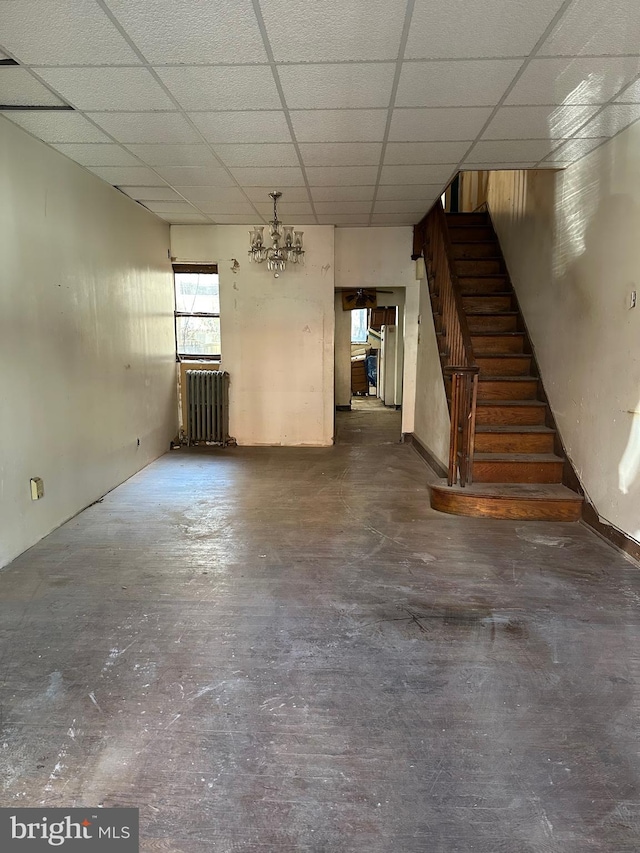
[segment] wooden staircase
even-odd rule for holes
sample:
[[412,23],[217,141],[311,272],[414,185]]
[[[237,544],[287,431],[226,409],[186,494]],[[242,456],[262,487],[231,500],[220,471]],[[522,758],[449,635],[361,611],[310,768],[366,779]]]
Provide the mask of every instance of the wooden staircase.
[[[582,497],[562,484],[566,462],[551,413],[543,392],[536,363],[496,235],[487,213],[459,214],[446,214],[453,268],[456,272],[476,364],[479,368],[475,423],[475,450],[473,460],[473,484],[463,487],[440,481],[431,486],[431,504],[435,509],[455,514],[497,518],[575,521],[581,517]],[[447,358],[447,339],[443,329],[438,295],[432,295],[432,305],[443,365]],[[451,381],[446,379],[448,395]]]

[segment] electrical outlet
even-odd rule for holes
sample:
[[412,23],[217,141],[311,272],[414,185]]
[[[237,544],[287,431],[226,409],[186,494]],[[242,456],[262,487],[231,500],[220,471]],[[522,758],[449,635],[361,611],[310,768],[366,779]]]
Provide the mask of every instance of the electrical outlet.
[[35,477],[30,479],[31,497],[33,501],[43,498],[44,494],[44,486],[43,481],[40,477]]
[[637,299],[637,294],[636,290],[632,290],[630,293],[629,308],[632,309],[636,307]]

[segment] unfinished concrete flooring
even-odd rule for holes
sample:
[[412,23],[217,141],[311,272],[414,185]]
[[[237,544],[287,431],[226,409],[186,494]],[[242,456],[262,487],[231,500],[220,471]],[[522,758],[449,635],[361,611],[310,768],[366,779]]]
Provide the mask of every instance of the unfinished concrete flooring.
[[141,808],[141,850],[168,853],[335,853],[636,853],[640,846],[640,664],[640,573],[580,525],[479,520],[440,515],[428,507],[427,469],[409,445],[364,443],[324,449],[236,449],[168,454],[37,545],[0,573],[2,707],[0,751],[2,805],[127,805]]

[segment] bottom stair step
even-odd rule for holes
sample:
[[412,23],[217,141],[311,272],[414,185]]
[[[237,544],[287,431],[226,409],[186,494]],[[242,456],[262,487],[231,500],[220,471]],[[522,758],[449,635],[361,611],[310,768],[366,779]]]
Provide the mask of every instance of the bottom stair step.
[[563,485],[557,484],[491,483],[475,483],[464,488],[457,486],[448,487],[446,480],[438,480],[430,485],[431,505],[434,509],[450,514],[473,517],[522,520],[542,520],[564,522],[578,521],[581,517],[583,498]]
[[563,470],[563,459],[555,454],[494,453],[476,452],[474,456],[473,476],[476,483],[503,483],[507,482],[537,484],[561,483]]

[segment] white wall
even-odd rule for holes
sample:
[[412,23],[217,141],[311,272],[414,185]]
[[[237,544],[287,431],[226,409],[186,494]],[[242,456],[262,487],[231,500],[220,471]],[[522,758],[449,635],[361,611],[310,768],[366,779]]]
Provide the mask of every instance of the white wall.
[[[5,564],[57,526],[167,450],[177,427],[172,278],[168,258],[169,226],[69,160],[0,117],[0,408],[0,565]],[[32,475],[44,478],[45,498],[32,503],[29,482]]]
[[[405,353],[403,370],[402,393],[402,432],[412,432],[414,427],[416,368],[418,288],[415,278],[415,264],[411,259],[413,235],[413,228],[406,227],[378,227],[374,228],[354,227],[337,228],[335,240],[335,287],[358,288],[402,288],[403,301],[395,301],[393,295],[381,294],[379,300],[380,304],[405,304],[403,330]],[[342,388],[341,399],[346,395]]]
[[[334,228],[330,226],[305,226],[305,266],[291,266],[276,280],[264,264],[256,265],[248,262],[248,227],[224,226],[172,226],[172,255],[180,262],[217,262],[219,267],[221,302],[221,341],[223,362],[231,377],[230,396],[230,431],[240,445],[328,445],[332,443],[334,420]],[[239,262],[237,273],[232,271],[232,258]]]
[[335,292],[335,357],[334,361],[335,379],[335,406],[349,406],[351,401],[351,312],[343,310],[341,292]]
[[601,517],[640,542],[640,307],[629,310],[630,291],[640,289],[640,124],[636,124],[561,173],[498,173],[490,176],[489,205],[539,362],[542,378],[563,440],[586,491]]

